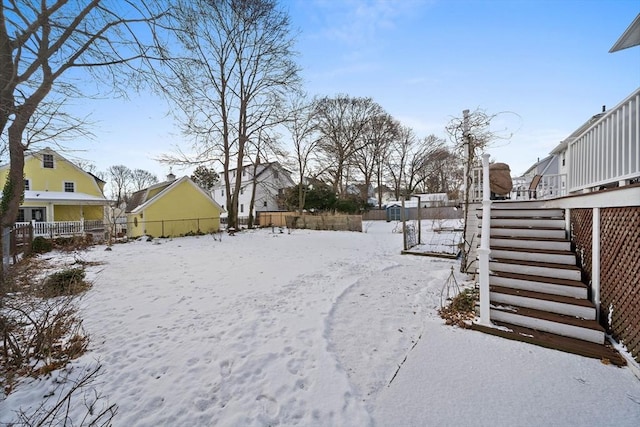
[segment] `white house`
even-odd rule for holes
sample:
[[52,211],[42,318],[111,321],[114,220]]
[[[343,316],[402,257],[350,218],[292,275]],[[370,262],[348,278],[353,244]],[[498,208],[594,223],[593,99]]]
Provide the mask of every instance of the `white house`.
[[[244,219],[249,217],[252,194],[255,186],[255,196],[253,214],[257,217],[257,212],[278,211],[283,210],[278,198],[283,195],[284,190],[295,185],[288,171],[278,161],[255,165],[248,165],[243,167],[241,179],[241,186],[238,205],[238,219]],[[226,210],[227,197],[224,174],[220,173],[221,179],[212,190],[213,199]],[[231,188],[235,186],[237,175],[235,169],[229,171]],[[223,213],[223,217],[227,214]]]

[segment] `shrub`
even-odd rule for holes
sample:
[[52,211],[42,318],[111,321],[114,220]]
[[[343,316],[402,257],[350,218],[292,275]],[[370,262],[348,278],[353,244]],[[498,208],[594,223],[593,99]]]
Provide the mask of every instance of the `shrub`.
[[69,268],[52,274],[45,280],[43,288],[43,295],[50,297],[64,295],[72,295],[80,293],[88,289],[89,285],[85,281],[85,272],[83,268]]
[[447,325],[456,325],[460,327],[467,328],[469,327],[470,323],[476,316],[475,308],[479,295],[479,291],[474,288],[466,288],[452,299],[449,305],[439,310],[440,316],[444,319]]
[[53,249],[53,245],[51,241],[41,236],[38,236],[33,239],[31,251],[35,254],[40,254],[49,252]]
[[89,234],[82,236],[78,235],[69,237],[59,237],[53,240],[53,244],[55,248],[65,251],[73,251],[85,249],[93,244],[93,236]]

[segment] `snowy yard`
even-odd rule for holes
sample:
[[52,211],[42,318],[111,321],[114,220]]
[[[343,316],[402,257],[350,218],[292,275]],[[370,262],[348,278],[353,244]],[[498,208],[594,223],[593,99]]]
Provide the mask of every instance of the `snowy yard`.
[[[395,224],[380,221],[365,226],[366,233],[296,230],[291,234],[272,234],[270,230],[247,231],[215,242],[210,236],[132,242],[113,246],[112,252],[101,246],[78,255],[85,260],[105,262],[87,269],[94,286],[81,301],[85,328],[91,337],[90,352],[72,364],[73,374],[99,362],[104,366],[98,390],[119,407],[114,426],[432,426],[483,425],[640,426],[640,382],[629,368],[617,368],[594,360],[503,339],[473,331],[447,327],[437,315],[442,287],[457,261],[402,255],[402,235],[391,231]],[[25,380],[0,406],[0,426],[10,421],[18,408],[35,407],[54,387],[54,377],[44,380]],[[76,403],[71,413],[83,414],[81,401]]]

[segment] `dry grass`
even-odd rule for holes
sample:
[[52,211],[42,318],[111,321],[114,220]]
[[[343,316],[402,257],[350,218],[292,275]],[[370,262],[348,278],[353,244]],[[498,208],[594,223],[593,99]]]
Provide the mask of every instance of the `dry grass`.
[[80,265],[71,268],[54,264],[52,259],[41,256],[27,258],[13,267],[4,281],[0,295],[0,337],[2,341],[0,347],[0,385],[8,395],[22,377],[38,377],[65,366],[68,362],[80,356],[86,351],[89,339],[82,327],[82,320],[78,315],[75,300],[92,285],[85,280],[84,264],[76,259],[73,265]]
[[463,328],[469,328],[472,320],[475,319],[476,315],[475,307],[479,297],[478,290],[474,288],[466,288],[452,299],[449,305],[440,309],[439,314],[445,321],[446,325],[454,325]]

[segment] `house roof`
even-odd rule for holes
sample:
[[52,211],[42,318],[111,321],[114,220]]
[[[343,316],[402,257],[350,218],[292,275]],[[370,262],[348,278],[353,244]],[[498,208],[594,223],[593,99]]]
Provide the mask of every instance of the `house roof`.
[[554,156],[550,155],[540,160],[539,160],[526,170],[522,175],[526,175],[538,167],[542,165],[543,169],[546,168],[546,167],[553,157]]
[[66,192],[44,191],[28,190],[24,192],[24,200],[27,202],[50,202],[58,204],[68,203],[72,204],[99,205],[103,205],[109,202],[107,198],[76,192]]
[[638,14],[634,20],[611,48],[608,53],[611,53],[628,48],[640,45],[640,14]]
[[[211,197],[209,193],[204,190],[187,176],[185,176],[179,179],[171,181],[167,181],[153,185],[145,189],[139,191],[133,194],[125,210],[126,213],[137,213],[142,211],[161,198],[174,188],[184,182],[188,182],[199,192],[213,204],[219,208],[222,213],[225,210]],[[150,191],[158,189],[162,189],[150,197],[149,196]]]
[[135,210],[140,206],[144,204],[148,199],[150,191],[160,188],[164,188],[164,189],[179,180],[175,180],[171,181],[166,181],[152,185],[144,189],[134,192],[131,196],[125,208],[125,212],[131,212]]

